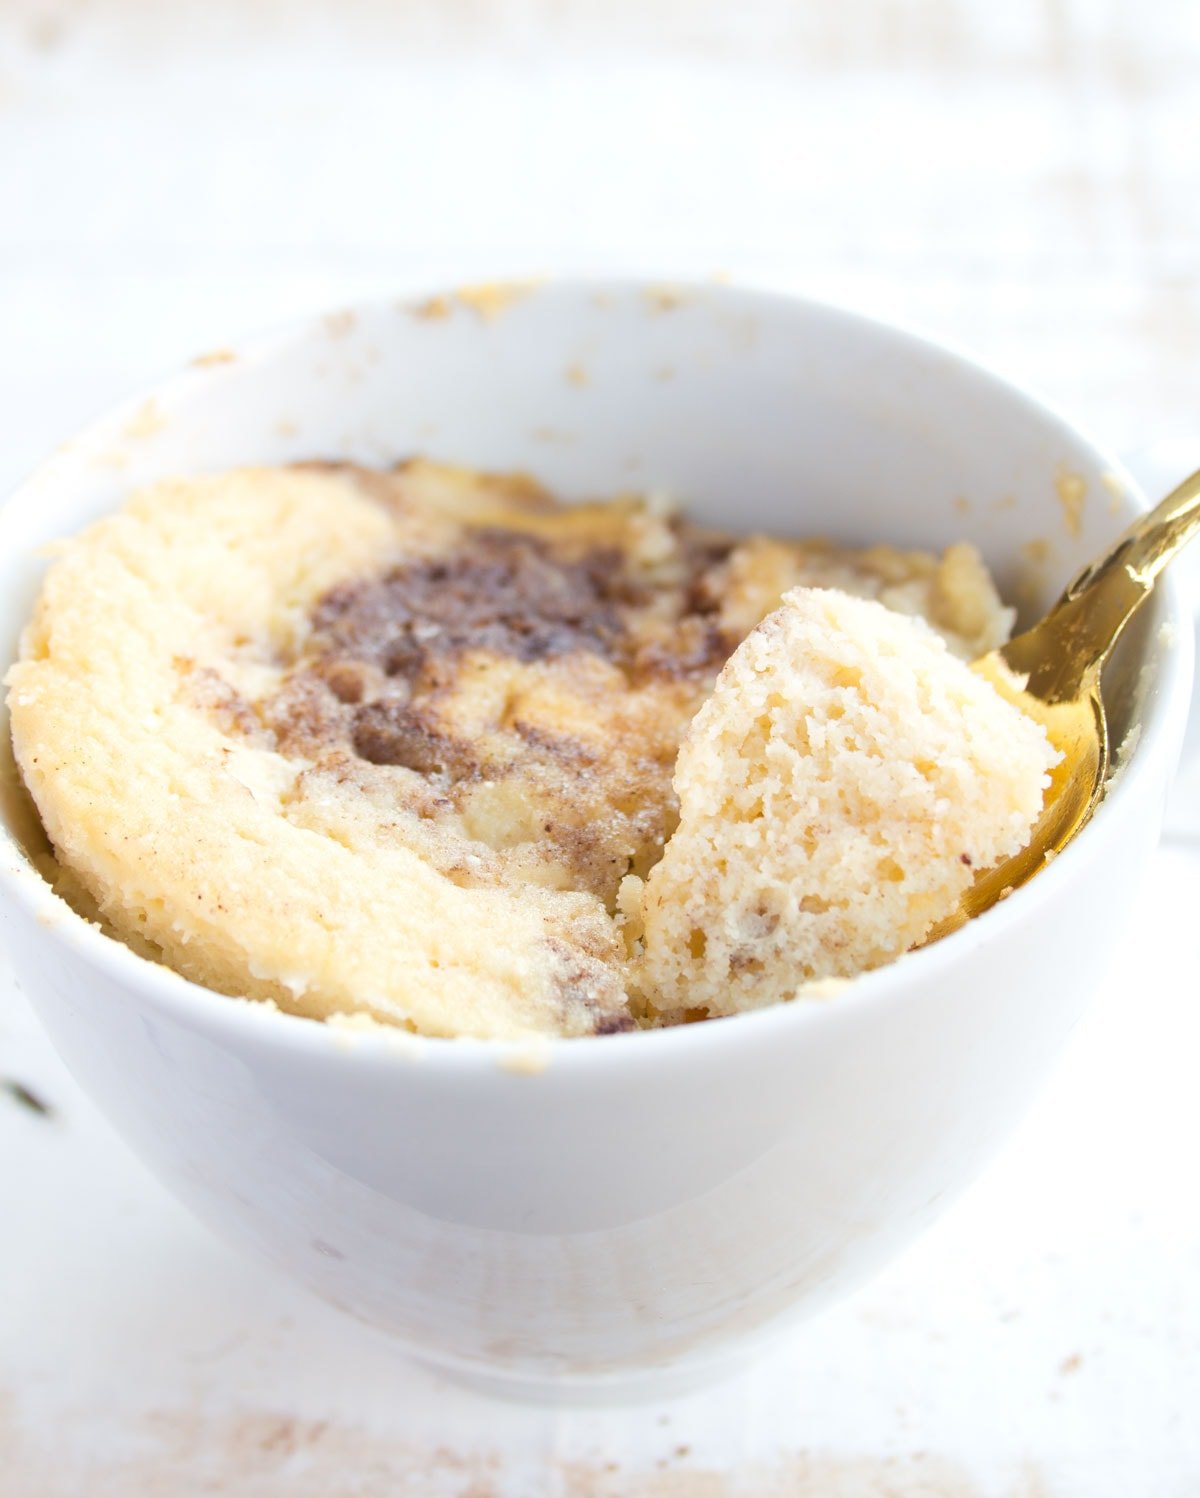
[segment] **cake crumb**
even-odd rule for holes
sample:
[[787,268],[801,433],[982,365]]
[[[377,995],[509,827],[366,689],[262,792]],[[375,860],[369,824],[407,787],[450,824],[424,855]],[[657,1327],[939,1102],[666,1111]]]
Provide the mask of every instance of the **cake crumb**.
[[532,1040],[519,1045],[507,1047],[501,1054],[497,1063],[500,1069],[513,1074],[533,1076],[542,1074],[549,1068],[552,1058],[552,1049],[547,1041]]
[[154,397],[143,402],[125,424],[123,432],[126,437],[136,440],[151,438],[167,426],[167,419]]
[[644,299],[652,311],[658,313],[674,311],[684,304],[687,299],[686,293],[680,288],[669,285],[646,288]]
[[344,338],[354,331],[358,321],[357,314],[349,309],[343,309],[327,314],[323,320],[323,324],[329,336],[337,339]]
[[219,348],[194,357],[191,362],[194,367],[206,367],[227,364],[235,362],[238,356],[234,350],[227,348]]
[[878,603],[826,589],[795,589],[746,639],[726,665],[681,748],[674,775],[681,820],[642,891],[643,945],[633,964],[639,996],[660,1023],[681,1023],[689,1014],[727,1015],[793,998],[798,984],[850,978],[901,956],[953,912],[976,874],[1020,850],[1041,809],[1049,769],[1060,757],[1042,730],[950,651],[925,623],[897,615]]
[[452,305],[449,299],[442,295],[436,295],[414,304],[406,304],[405,308],[418,318],[424,320],[442,320],[449,317],[452,313]]
[[1081,533],[1083,511],[1086,499],[1086,482],[1083,476],[1061,465],[1055,476],[1055,490],[1062,508],[1067,532],[1073,538]]
[[1125,486],[1120,476],[1112,470],[1104,470],[1100,476],[1101,483],[1109,495],[1108,512],[1113,515],[1119,511],[1126,496]]
[[454,294],[456,300],[479,316],[484,322],[493,322],[514,305],[532,294],[542,282],[537,279],[471,284],[457,288]]

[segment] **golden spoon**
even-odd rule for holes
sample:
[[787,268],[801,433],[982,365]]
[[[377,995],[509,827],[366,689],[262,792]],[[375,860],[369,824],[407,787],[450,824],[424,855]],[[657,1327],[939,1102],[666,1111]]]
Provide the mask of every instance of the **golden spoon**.
[[972,664],[1007,698],[1041,724],[1064,757],[1052,772],[1041,815],[1021,853],[981,873],[963,896],[957,913],[936,925],[926,942],[942,937],[992,906],[1008,891],[1027,881],[1066,845],[1087,822],[1102,796],[1109,765],[1109,738],[1100,687],[1101,670],[1125,626],[1151,592],[1161,571],[1200,529],[1200,472],[1189,477],[1152,511],[1135,521],[1100,558],[1083,568],[1041,622]]

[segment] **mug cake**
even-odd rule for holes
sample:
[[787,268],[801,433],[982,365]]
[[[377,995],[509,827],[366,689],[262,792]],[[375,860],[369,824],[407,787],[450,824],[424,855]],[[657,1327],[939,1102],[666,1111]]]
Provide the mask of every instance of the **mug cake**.
[[1055,753],[1042,732],[965,665],[1007,639],[1013,622],[976,550],[965,542],[931,553],[729,534],[699,527],[656,495],[564,505],[526,476],[489,474],[418,460],[384,471],[323,462],[160,481],[58,549],[7,682],[17,763],[53,846],[58,890],[121,941],[204,986],[319,1019],[348,1015],[439,1036],[591,1035],[706,1019],[809,994],[901,955],[951,911],[976,872],[1019,850],[1036,819]]

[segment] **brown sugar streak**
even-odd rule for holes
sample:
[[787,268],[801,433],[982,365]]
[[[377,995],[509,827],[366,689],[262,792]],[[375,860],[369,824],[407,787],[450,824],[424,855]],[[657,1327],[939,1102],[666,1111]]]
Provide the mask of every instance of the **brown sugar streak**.
[[[652,865],[675,821],[671,776],[680,739],[738,638],[719,627],[716,573],[734,543],[664,521],[667,564],[648,568],[635,543],[643,512],[631,507],[628,527],[614,531],[612,508],[598,506],[594,528],[539,505],[538,532],[491,523],[463,525],[450,546],[430,556],[409,557],[331,588],[311,611],[309,635],[279,690],[257,708],[282,751],[320,763],[347,754],[375,768],[410,772],[437,793],[432,814],[455,833],[487,844],[534,878],[599,894],[612,907],[621,877]],[[418,787],[400,778],[394,787],[398,798],[418,796]],[[480,881],[497,877],[494,860],[478,871]],[[371,491],[382,499],[380,474],[370,476]]]

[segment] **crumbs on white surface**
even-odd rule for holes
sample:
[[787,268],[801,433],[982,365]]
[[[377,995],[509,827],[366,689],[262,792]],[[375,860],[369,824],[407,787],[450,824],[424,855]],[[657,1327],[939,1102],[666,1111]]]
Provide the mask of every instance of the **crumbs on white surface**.
[[518,302],[531,295],[543,283],[538,278],[524,280],[480,283],[461,286],[452,293],[457,301],[475,313],[485,322],[492,322]]
[[400,304],[401,310],[408,312],[420,319],[433,321],[445,319],[452,314],[451,301],[445,295],[436,295],[414,303],[403,302]]
[[652,312],[660,313],[676,310],[688,299],[687,292],[679,287],[665,284],[646,288],[643,294],[644,300]]
[[191,362],[194,367],[204,367],[221,365],[236,362],[238,355],[232,348],[219,348],[193,357]]
[[326,331],[331,337],[340,338],[347,336],[356,328],[358,320],[357,314],[349,309],[342,309],[326,315],[323,320],[323,325]]
[[545,1072],[551,1064],[552,1050],[550,1042],[545,1040],[536,1040],[514,1046],[505,1047],[497,1062],[499,1069],[511,1073],[523,1075],[539,1075]]
[[1082,526],[1082,518],[1086,497],[1086,481],[1079,473],[1060,465],[1056,472],[1054,484],[1056,493],[1063,511],[1066,529],[1070,536],[1079,536]]
[[153,436],[165,428],[168,423],[167,418],[154,398],[149,398],[142,403],[124,425],[123,432],[126,437],[133,439],[145,439]]
[[1109,513],[1116,513],[1119,509],[1126,496],[1125,486],[1120,476],[1112,470],[1103,470],[1100,475],[1100,482],[1109,495],[1109,502],[1108,507]]

